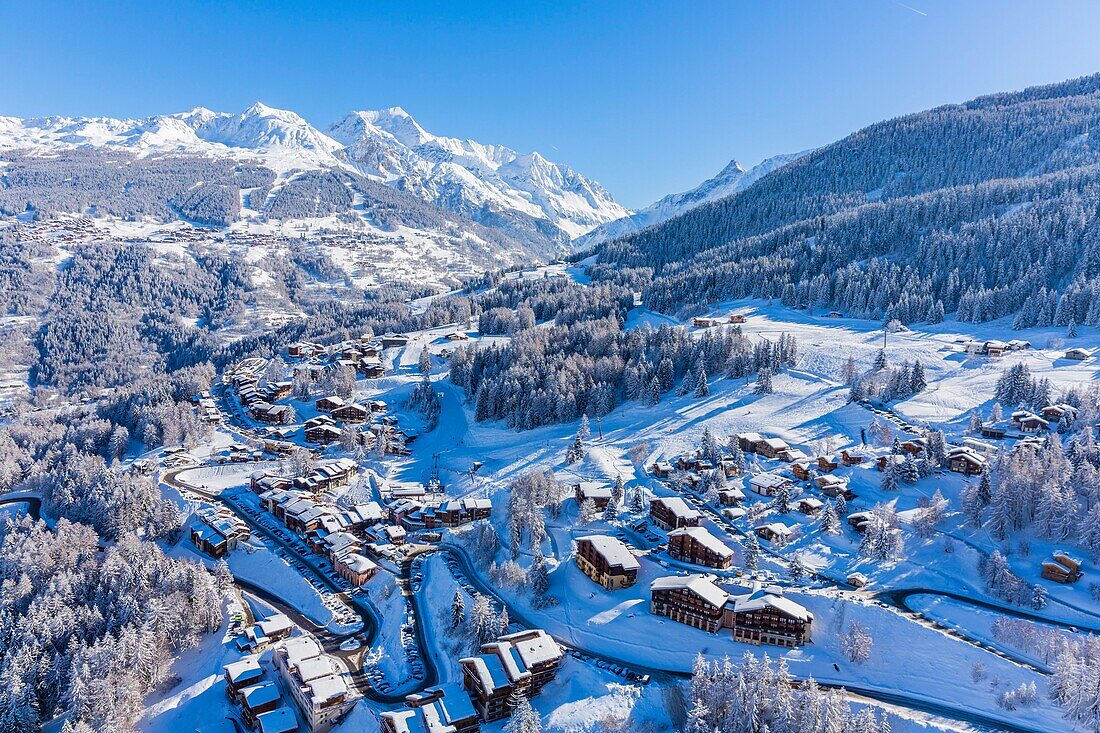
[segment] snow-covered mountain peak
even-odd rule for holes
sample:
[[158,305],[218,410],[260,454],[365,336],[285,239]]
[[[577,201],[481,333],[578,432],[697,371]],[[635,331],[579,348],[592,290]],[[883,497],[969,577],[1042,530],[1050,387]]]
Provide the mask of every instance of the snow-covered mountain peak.
[[229,116],[218,115],[205,119],[196,129],[196,134],[204,140],[232,147],[259,149],[275,148],[287,151],[298,151],[312,159],[330,157],[332,152],[342,147],[339,143],[320,132],[294,112],[275,108],[256,102],[238,114]]
[[811,151],[804,151],[799,153],[774,156],[749,169],[744,168],[738,161],[732,160],[714,177],[685,192],[668,195],[653,204],[628,216],[601,226],[579,239],[577,244],[581,247],[589,247],[614,238],[626,235],[677,216],[705,203],[729,196],[748,187],[765,175],[805,155]]

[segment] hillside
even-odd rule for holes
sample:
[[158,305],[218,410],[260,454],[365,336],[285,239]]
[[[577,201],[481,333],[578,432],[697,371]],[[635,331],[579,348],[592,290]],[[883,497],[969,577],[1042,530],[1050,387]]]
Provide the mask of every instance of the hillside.
[[1096,183],[1100,177],[1100,150],[1088,133],[1100,119],[1100,75],[1053,85],[985,97],[875,124],[786,165],[734,195],[698,207],[674,219],[598,246],[601,274],[625,268],[652,268],[654,275],[645,292],[646,305],[663,310],[688,310],[731,297],[780,298],[786,306],[841,310],[854,316],[933,322],[954,311],[962,321],[984,321],[1017,314],[1019,326],[1097,322],[1100,257],[1097,247]]

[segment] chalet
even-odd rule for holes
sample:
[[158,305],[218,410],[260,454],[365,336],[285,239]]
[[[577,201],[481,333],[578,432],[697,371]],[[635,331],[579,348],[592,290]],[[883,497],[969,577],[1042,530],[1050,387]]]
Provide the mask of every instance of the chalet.
[[772,644],[778,646],[792,648],[811,641],[813,614],[804,607],[784,596],[782,589],[774,587],[765,589],[756,588],[744,595],[731,595],[724,604],[723,615],[723,625],[731,629],[735,641],[755,644]]
[[461,659],[464,686],[482,720],[488,722],[498,720],[510,714],[513,696],[535,697],[555,677],[564,653],[556,642],[542,629],[532,629],[500,637],[496,642],[483,645],[481,655]]
[[258,421],[276,424],[284,424],[292,420],[294,415],[293,407],[286,405],[273,405],[268,402],[260,400],[253,403],[249,406],[249,411],[251,416]]
[[796,479],[803,481],[809,481],[811,477],[810,470],[810,463],[807,461],[795,461],[791,466],[791,472]]
[[966,475],[978,475],[983,471],[986,465],[986,458],[969,448],[965,447],[957,447],[948,452],[948,466],[949,470]]
[[265,387],[264,392],[267,399],[273,402],[290,396],[293,388],[293,382],[284,380],[270,383]]
[[824,502],[814,497],[805,497],[799,499],[796,503],[796,507],[799,512],[808,516],[812,516],[816,517],[824,507]]
[[736,435],[740,449],[746,453],[757,453],[757,444],[764,440],[760,434],[756,433],[744,433]]
[[355,403],[350,403],[333,408],[329,414],[335,419],[348,423],[361,423],[367,421],[370,417],[370,410],[365,406]]
[[1074,583],[1084,575],[1080,570],[1081,562],[1060,551],[1054,553],[1051,560],[1042,562],[1042,577],[1049,580],[1064,584]]
[[980,432],[983,437],[991,439],[1003,439],[1007,432],[1005,428],[987,424],[982,424]]
[[284,641],[274,650],[273,661],[282,681],[283,688],[289,693],[294,704],[309,730],[317,733],[329,730],[347,711],[354,703],[339,664],[323,653],[319,644],[311,636],[299,636]]
[[835,456],[830,455],[826,456],[818,456],[817,463],[818,470],[828,473],[839,468],[840,463],[840,459]]
[[873,513],[864,511],[866,512],[855,512],[848,515],[847,520],[850,526],[858,532],[863,533],[869,528],[874,520]]
[[403,334],[391,333],[387,333],[380,338],[383,349],[403,347],[409,343],[409,337]]
[[984,353],[992,357],[999,357],[1009,350],[1009,345],[1005,342],[998,340],[987,340],[984,345]]
[[755,452],[771,459],[779,459],[781,454],[786,453],[790,450],[790,446],[784,441],[778,438],[765,438],[758,441],[755,446]]
[[666,530],[671,530],[689,526],[698,526],[702,516],[700,512],[692,508],[680,497],[663,497],[653,499],[650,503],[650,516],[658,526]]
[[770,542],[785,542],[792,538],[794,533],[792,529],[786,525],[780,522],[776,522],[754,528],[754,531],[757,536]]
[[734,324],[742,324],[746,323],[746,316],[742,314],[738,313],[734,313],[729,316],[729,323]]
[[924,451],[927,445],[927,439],[919,437],[900,443],[900,449],[905,453],[916,456],[917,455]]
[[201,551],[216,558],[224,557],[242,542],[249,539],[250,533],[246,524],[237,518],[227,509],[215,510],[211,509],[199,513],[191,527],[190,536],[192,543]]
[[876,468],[880,471],[885,471],[892,462],[896,466],[904,463],[905,457],[899,454],[886,454],[888,455],[879,456],[876,462]]
[[869,581],[868,577],[862,573],[858,572],[853,572],[847,576],[846,581],[849,585],[855,588],[862,588],[868,585]]
[[299,730],[298,721],[294,713],[289,707],[282,706],[270,711],[258,715],[256,723],[258,733],[295,733]]
[[249,727],[255,726],[259,715],[275,710],[282,706],[282,698],[276,683],[270,680],[246,687],[239,691],[238,698],[241,705],[242,718]]
[[843,313],[834,310],[827,313],[824,317],[835,319],[843,318]]
[[785,450],[781,451],[777,454],[777,458],[785,462],[791,463],[796,462],[810,462],[810,456],[801,450],[796,448],[788,448]]
[[729,594],[713,583],[713,576],[697,574],[685,576],[671,576],[659,578],[653,581],[650,586],[651,596],[650,612],[710,633],[715,633],[723,626],[723,613]]
[[721,506],[735,506],[744,502],[746,498],[745,492],[738,488],[727,488],[718,490],[718,501]]
[[1007,342],[1008,348],[1009,350],[1014,351],[1023,350],[1031,348],[1030,341],[1014,339]]
[[758,494],[765,496],[772,497],[776,496],[781,490],[785,488],[791,493],[795,493],[797,489],[791,480],[777,473],[771,472],[752,475],[748,484],[752,490]]
[[587,500],[592,500],[597,510],[604,510],[611,501],[611,488],[599,482],[595,482],[587,481],[578,483],[573,485],[574,494],[578,505]]
[[258,683],[262,678],[264,673],[257,656],[249,656],[223,667],[223,674],[226,686],[226,693],[231,699],[236,700],[239,692],[246,687]]
[[446,339],[453,342],[458,341],[468,341],[470,337],[466,332],[460,331],[455,331],[447,334]]
[[386,402],[382,400],[372,400],[366,403],[366,404],[372,413],[376,414],[385,412],[388,406]]
[[1082,348],[1072,348],[1065,351],[1065,359],[1084,361],[1090,358],[1092,355],[1089,350]]
[[1019,410],[1011,413],[1011,422],[1019,428],[1021,432],[1030,433],[1039,432],[1049,428],[1049,422],[1045,419],[1027,410]]
[[405,698],[409,709],[380,713],[381,733],[478,733],[480,729],[480,719],[467,693],[458,685],[447,685],[427,689],[422,692],[411,694]]
[[747,513],[745,509],[740,507],[728,507],[721,510],[722,515],[729,520],[734,521],[738,520],[744,517]]
[[303,426],[304,435],[307,442],[320,443],[324,444],[336,441],[340,438],[341,433],[340,429],[336,427],[332,418],[326,415],[320,415],[306,421]]
[[698,461],[698,453],[693,454],[687,454],[678,456],[675,462],[675,466],[678,470],[685,471],[690,471],[695,469]]
[[245,630],[244,634],[237,644],[238,648],[244,651],[256,652],[264,650],[268,645],[289,637],[294,627],[290,619],[285,614],[277,613],[263,620],[259,621],[250,628]]
[[726,479],[731,478],[741,473],[742,469],[738,463],[731,459],[722,459],[719,464]]
[[659,461],[654,463],[651,469],[654,476],[664,479],[670,477],[674,467],[668,462]]
[[721,319],[708,317],[694,317],[692,323],[695,328],[708,328],[716,326],[722,323]]
[[845,478],[828,474],[816,476],[814,482],[815,486],[826,495],[834,498],[842,495],[847,501],[854,497],[854,493],[850,490],[848,480]]
[[376,356],[366,356],[358,362],[356,367],[358,372],[362,373],[367,379],[379,379],[385,376],[386,373],[385,368],[380,359]]
[[315,406],[318,411],[328,413],[346,404],[345,400],[338,396],[333,395],[320,398],[315,402]]
[[1065,404],[1053,404],[1044,407],[1040,412],[1042,417],[1052,422],[1066,419],[1071,421],[1076,419],[1077,415],[1077,408],[1071,405]]
[[441,526],[452,527],[487,518],[491,515],[492,507],[491,500],[484,498],[463,497],[465,498],[448,500],[438,507],[425,509],[422,513],[425,528],[431,529]]
[[378,565],[365,556],[357,552],[348,552],[336,557],[333,561],[333,568],[339,575],[357,587],[366,583],[378,572]]
[[843,449],[840,454],[841,460],[846,467],[863,463],[865,459],[864,455],[852,449]]
[[287,349],[287,353],[290,358],[295,358],[299,359],[306,358],[310,358],[324,352],[324,347],[318,344],[307,342],[299,342],[288,345]]
[[637,559],[625,544],[613,537],[602,535],[590,535],[576,539],[576,562],[581,571],[592,580],[608,590],[615,590],[628,587],[635,583],[640,565]]
[[668,536],[668,551],[670,556],[680,561],[719,569],[728,569],[732,564],[734,552],[729,547],[703,527],[685,527],[670,532]]

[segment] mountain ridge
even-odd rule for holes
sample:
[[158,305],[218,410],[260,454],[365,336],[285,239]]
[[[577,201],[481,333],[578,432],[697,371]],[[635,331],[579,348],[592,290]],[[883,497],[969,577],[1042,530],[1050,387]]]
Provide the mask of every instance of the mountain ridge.
[[140,156],[183,153],[204,157],[256,160],[285,176],[296,170],[342,169],[384,183],[476,220],[515,221],[519,233],[548,229],[533,220],[544,220],[554,226],[550,238],[564,244],[600,225],[630,214],[598,183],[565,165],[551,162],[536,152],[521,153],[505,146],[433,135],[400,107],[352,112],[321,130],[293,111],[277,109],[258,102],[235,114],[196,107],[184,112],[133,119],[52,116],[33,118],[0,117],[0,150],[27,150],[37,154],[76,149],[124,150]]

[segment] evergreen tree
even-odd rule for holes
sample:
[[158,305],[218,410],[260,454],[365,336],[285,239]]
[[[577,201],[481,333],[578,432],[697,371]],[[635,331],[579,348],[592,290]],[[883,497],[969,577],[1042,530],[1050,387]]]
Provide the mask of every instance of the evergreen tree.
[[758,568],[761,549],[758,541],[754,533],[749,533],[744,543],[745,551],[745,567],[750,570],[754,570]]
[[457,588],[452,599],[451,614],[451,626],[452,630],[457,629],[465,625],[466,621],[465,602],[464,598],[460,589]]
[[774,392],[771,368],[766,366],[759,371],[756,382],[755,391],[756,394],[770,394]]

